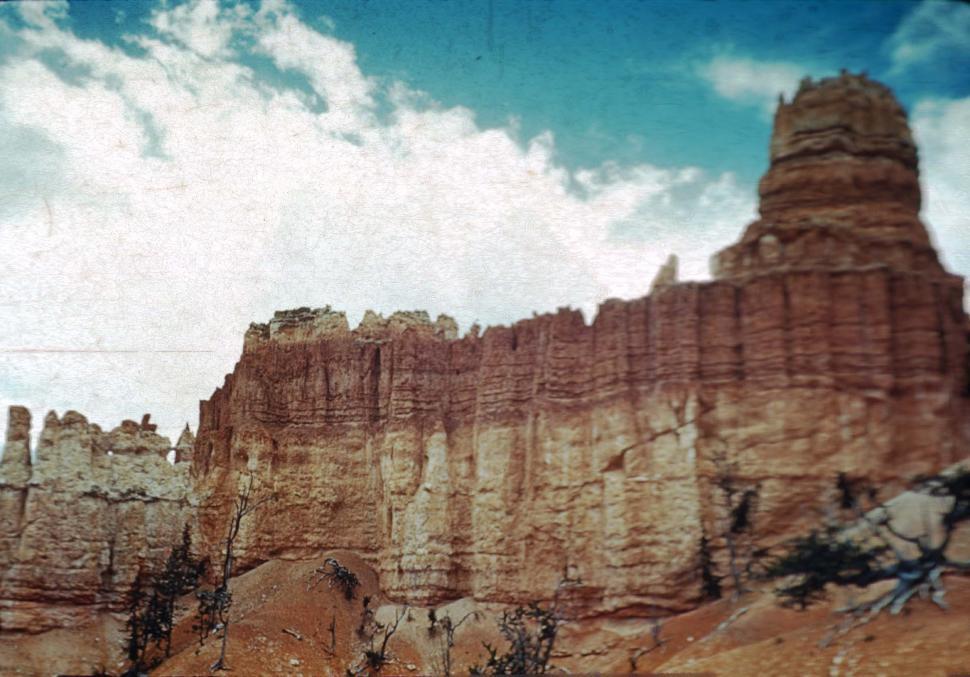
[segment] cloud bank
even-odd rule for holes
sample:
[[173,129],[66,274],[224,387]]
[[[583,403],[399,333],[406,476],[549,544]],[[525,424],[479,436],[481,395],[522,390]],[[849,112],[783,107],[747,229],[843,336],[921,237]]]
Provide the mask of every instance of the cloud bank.
[[711,252],[731,241],[754,215],[754,196],[729,174],[712,176],[699,169],[610,163],[572,172],[556,160],[556,140],[548,131],[522,143],[514,120],[502,128],[483,129],[468,108],[446,108],[405,83],[369,76],[360,70],[353,46],[301,19],[286,2],[266,1],[257,9],[202,0],[174,6],[160,5],[143,31],[130,34],[127,50],[80,38],[65,26],[66,5],[21,3],[19,20],[0,21],[0,180],[0,263],[5,284],[0,343],[0,406],[22,401],[35,410],[75,408],[104,425],[151,410],[169,435],[197,416],[196,401],[209,394],[236,360],[247,323],[265,320],[277,308],[332,304],[356,320],[368,307],[386,313],[417,308],[449,313],[461,322],[503,323],[569,303],[590,313],[603,298],[641,296],[668,253],[677,252],[685,276],[704,277]]
[[[922,214],[945,265],[954,272],[970,278],[970,143],[970,96],[960,99],[930,99],[921,101],[911,114],[911,124],[921,155],[921,179],[924,202]],[[965,306],[970,300],[965,296]]]

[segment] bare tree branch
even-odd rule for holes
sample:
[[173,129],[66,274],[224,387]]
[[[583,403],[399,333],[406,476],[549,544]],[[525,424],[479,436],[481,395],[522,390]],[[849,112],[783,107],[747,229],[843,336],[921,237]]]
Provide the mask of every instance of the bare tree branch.
[[227,527],[224,557],[221,573],[221,581],[215,590],[199,594],[199,608],[197,614],[201,644],[213,629],[220,629],[222,633],[220,654],[218,658],[210,667],[210,671],[227,670],[226,655],[232,598],[232,594],[229,586],[234,566],[234,549],[244,518],[253,513],[276,498],[274,493],[253,498],[256,487],[256,475],[249,473],[246,481],[233,500],[233,512]]

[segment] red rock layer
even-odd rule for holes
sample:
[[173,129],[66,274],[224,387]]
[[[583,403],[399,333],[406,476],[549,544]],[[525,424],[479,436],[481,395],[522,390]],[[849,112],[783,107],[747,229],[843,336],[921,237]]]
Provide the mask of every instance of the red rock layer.
[[[715,540],[726,514],[712,485],[713,459],[721,453],[738,463],[738,482],[762,485],[758,530],[767,543],[801,528],[807,505],[820,505],[839,471],[889,481],[940,467],[970,453],[965,433],[966,341],[960,291],[922,275],[881,270],[772,274],[743,282],[678,285],[642,300],[606,303],[590,327],[576,311],[561,311],[454,341],[435,336],[429,325],[373,338],[344,328],[299,342],[251,341],[232,376],[202,407],[194,469],[198,488],[225,498],[232,493],[239,470],[253,468],[281,497],[276,509],[254,517],[243,543],[242,560],[249,563],[275,557],[307,557],[326,547],[355,549],[373,558],[393,595],[428,601],[467,595],[512,602],[550,590],[565,567],[588,584],[591,611],[652,607],[683,608],[695,598],[698,545],[703,533]],[[215,546],[227,514],[219,508],[203,513],[204,532]]]
[[219,458],[212,439],[202,439],[233,424],[294,425],[384,424],[430,416],[457,422],[519,419],[531,404],[567,406],[644,387],[742,382],[775,387],[800,386],[890,390],[898,394],[929,388],[957,392],[964,386],[965,332],[961,290],[944,280],[883,269],[825,272],[800,271],[767,275],[742,282],[682,283],[653,296],[630,301],[607,301],[589,326],[578,311],[565,309],[456,340],[443,339],[428,325],[377,335],[343,328],[285,344],[272,339],[249,344],[235,370],[209,400],[201,403],[196,469],[204,474]]
[[550,591],[564,571],[583,578],[580,603],[589,613],[685,608],[698,597],[699,540],[710,538],[723,574],[726,503],[712,482],[716,458],[734,466],[739,486],[761,488],[755,526],[761,545],[795,534],[831,496],[838,471],[889,483],[936,469],[970,454],[967,389],[968,342],[960,279],[942,270],[920,220],[916,153],[903,112],[888,89],[861,76],[805,82],[793,102],[779,105],[771,149],[772,166],[761,182],[762,217],[715,260],[717,282],[679,285],[665,278],[648,298],[604,304],[590,327],[577,312],[565,310],[456,340],[447,317],[434,324],[417,314],[400,314],[386,321],[371,315],[353,332],[339,312],[301,310],[279,313],[269,324],[252,326],[237,369],[202,407],[193,465],[197,491],[211,499],[199,518],[203,536],[215,553],[240,471],[255,470],[280,497],[275,508],[255,515],[240,543],[243,565],[274,557],[308,557],[325,548],[354,548],[374,561],[390,594],[425,602],[467,595],[489,600],[522,601]]
[[723,251],[714,258],[715,277],[732,277],[790,268],[827,269],[890,264],[894,269],[944,274],[918,215],[920,204],[917,152],[903,110],[888,88],[861,75],[844,74],[816,82],[806,78],[791,103],[780,102],[776,113],[770,149],[771,167],[759,183],[761,218],[747,228],[740,242]]

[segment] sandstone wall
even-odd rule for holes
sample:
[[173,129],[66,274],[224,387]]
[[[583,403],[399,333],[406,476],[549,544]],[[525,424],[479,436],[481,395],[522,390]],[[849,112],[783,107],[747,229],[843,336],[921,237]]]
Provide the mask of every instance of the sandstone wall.
[[130,420],[107,433],[74,411],[67,411],[61,419],[53,411],[46,416],[33,463],[29,449],[30,415],[23,407],[10,407],[7,440],[0,468],[0,630],[36,632],[55,627],[72,626],[95,617],[101,610],[122,608],[126,593],[140,568],[151,570],[164,560],[190,514],[188,463],[171,466],[165,457],[172,445],[145,420],[141,426]]
[[[583,578],[590,603],[598,611],[651,607],[684,608],[697,596],[696,567],[701,534],[717,540],[725,514],[720,494],[712,489],[713,459],[721,454],[737,464],[739,483],[762,487],[757,524],[764,543],[791,535],[815,516],[805,508],[825,502],[839,470],[885,483],[934,470],[970,454],[966,431],[966,338],[961,289],[945,280],[883,268],[848,272],[778,273],[738,282],[675,285],[638,301],[605,303],[591,326],[577,312],[564,310],[457,340],[445,339],[431,323],[375,333],[366,326],[352,332],[338,314],[321,310],[331,328],[293,340],[253,328],[237,369],[202,407],[194,464],[198,488],[226,499],[234,490],[238,471],[253,470],[281,496],[277,507],[252,517],[241,545],[244,564],[275,557],[308,557],[326,546],[360,550],[380,566],[383,585],[400,597],[432,601],[466,595],[505,601],[521,600],[552,589],[564,569]],[[218,508],[203,513],[204,537],[215,544],[227,514]]]
[[726,502],[712,484],[716,463],[734,467],[739,488],[761,488],[755,526],[762,546],[799,532],[829,500],[838,471],[892,486],[917,473],[934,471],[970,454],[967,318],[963,311],[963,281],[943,270],[921,221],[917,155],[903,110],[885,86],[845,73],[819,82],[805,81],[792,102],[780,102],[770,148],[771,165],[760,185],[761,217],[714,259],[714,283],[676,284],[676,259],[668,262],[647,298],[605,303],[589,327],[577,311],[563,311],[456,339],[454,322],[409,313],[383,319],[370,313],[353,332],[341,313],[303,309],[283,312],[247,332],[242,360],[203,406],[192,466],[197,490],[208,502],[200,517],[201,535],[215,552],[241,472],[256,472],[279,497],[276,508],[253,516],[240,542],[243,565],[274,557],[308,557],[325,548],[355,548],[375,562],[391,595],[428,602],[465,595],[511,603],[551,592],[563,572],[584,579],[580,595],[588,613],[685,608],[697,600],[699,540],[709,537],[723,573]]

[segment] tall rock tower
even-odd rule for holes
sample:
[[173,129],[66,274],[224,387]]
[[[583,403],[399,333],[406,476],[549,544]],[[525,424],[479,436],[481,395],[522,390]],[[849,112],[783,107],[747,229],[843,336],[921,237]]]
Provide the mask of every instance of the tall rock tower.
[[894,270],[917,272],[939,278],[946,276],[918,214],[921,204],[917,152],[903,109],[886,86],[859,75],[846,73],[816,82],[805,78],[791,103],[780,101],[775,116],[770,148],[770,168],[760,182],[760,219],[748,226],[740,242],[715,255],[712,271],[717,278],[735,278],[778,270],[824,270],[885,266]]

